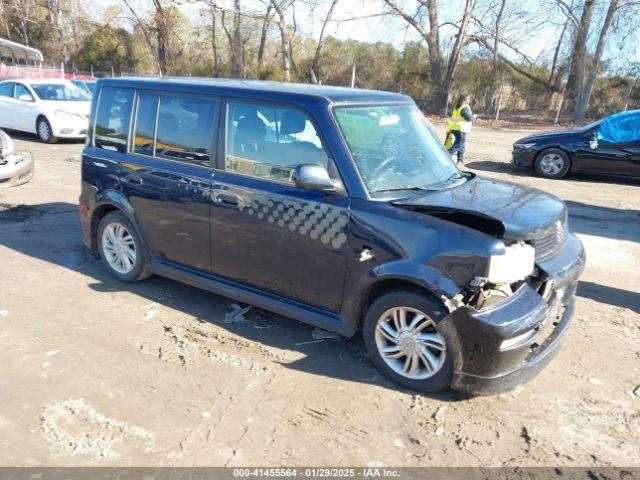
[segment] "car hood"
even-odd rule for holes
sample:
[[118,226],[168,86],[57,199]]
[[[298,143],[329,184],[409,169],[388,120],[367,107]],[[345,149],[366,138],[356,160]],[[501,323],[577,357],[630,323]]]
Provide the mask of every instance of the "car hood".
[[574,128],[575,129],[561,129],[553,130],[542,132],[538,132],[534,134],[521,138],[515,142],[516,144],[531,143],[550,140],[557,138],[565,140],[569,138],[582,136],[582,134],[579,130]]
[[78,114],[83,115],[88,117],[90,113],[91,103],[90,101],[44,101],[44,104],[49,108],[53,110],[59,110]]
[[564,222],[566,218],[566,206],[562,200],[539,190],[509,182],[500,181],[476,177],[456,187],[445,190],[422,192],[414,197],[390,201],[395,205],[464,225],[502,238],[517,240],[526,240],[538,238],[558,221]]

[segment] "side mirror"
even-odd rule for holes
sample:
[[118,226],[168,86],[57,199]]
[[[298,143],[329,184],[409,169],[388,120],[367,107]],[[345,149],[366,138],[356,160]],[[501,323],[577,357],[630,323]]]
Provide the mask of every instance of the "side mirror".
[[31,96],[31,95],[26,94],[22,94],[18,96],[18,100],[26,102],[32,102],[33,100]]
[[301,164],[296,166],[293,177],[293,180],[296,187],[311,190],[329,192],[336,191],[336,186],[333,181],[332,181],[326,168],[317,164]]
[[592,138],[589,142],[589,145],[590,149],[595,150],[598,148],[598,139],[597,134],[594,134]]

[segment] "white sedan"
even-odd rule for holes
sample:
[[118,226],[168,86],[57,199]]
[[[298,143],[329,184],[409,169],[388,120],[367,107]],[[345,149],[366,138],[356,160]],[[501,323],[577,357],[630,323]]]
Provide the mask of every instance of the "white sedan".
[[0,82],[0,128],[36,133],[42,142],[53,143],[60,138],[81,139],[86,137],[91,103],[89,95],[68,81],[64,80],[40,79],[13,79]]

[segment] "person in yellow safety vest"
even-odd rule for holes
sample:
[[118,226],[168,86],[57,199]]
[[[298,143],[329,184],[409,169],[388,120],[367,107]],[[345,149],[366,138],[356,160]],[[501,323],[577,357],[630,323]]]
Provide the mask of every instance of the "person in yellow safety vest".
[[464,159],[466,136],[471,131],[472,123],[477,117],[473,114],[470,107],[471,97],[468,93],[460,95],[446,127],[446,134],[447,138],[445,142],[445,146],[451,155],[456,155],[458,164],[462,164]]

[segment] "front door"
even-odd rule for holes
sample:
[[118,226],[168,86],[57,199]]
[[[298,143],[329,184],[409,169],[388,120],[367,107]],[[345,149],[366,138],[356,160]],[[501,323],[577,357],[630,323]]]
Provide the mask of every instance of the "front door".
[[12,129],[16,128],[14,110],[16,101],[13,96],[14,94],[15,82],[5,82],[0,84],[0,128]]
[[294,108],[229,101],[227,111],[224,171],[216,171],[212,184],[211,236],[213,272],[230,279],[305,303],[338,312],[341,306],[348,244],[348,197],[343,193],[327,193],[298,189],[291,180],[296,164],[317,163],[330,168],[330,160],[313,123],[308,115]]
[[121,166],[120,178],[123,192],[133,206],[141,229],[151,254],[156,258],[199,269],[209,271],[211,262],[210,251],[210,187],[212,171],[211,158],[214,126],[217,120],[219,102],[216,98],[148,92],[141,92],[137,97],[135,113],[134,137],[130,145],[131,152]]
[[628,142],[612,143],[604,141],[599,141],[597,149],[592,149],[587,145],[579,147],[576,157],[576,167],[582,170],[591,172],[604,173],[627,175],[640,175],[640,143]]
[[15,119],[15,128],[22,131],[36,132],[36,122],[38,115],[38,106],[32,94],[27,87],[17,82],[14,93],[15,105],[14,104]]

